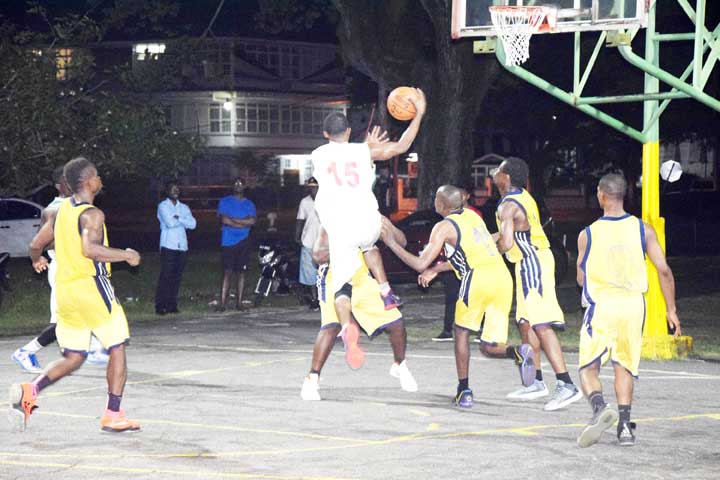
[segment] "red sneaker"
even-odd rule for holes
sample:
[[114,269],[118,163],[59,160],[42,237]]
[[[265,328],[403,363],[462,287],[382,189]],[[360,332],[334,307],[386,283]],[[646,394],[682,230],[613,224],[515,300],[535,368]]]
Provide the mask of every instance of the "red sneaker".
[[365,353],[359,345],[360,330],[358,325],[352,321],[344,330],[341,336],[344,343],[346,363],[347,362],[351,369],[359,369],[364,365]]
[[9,402],[11,407],[8,413],[9,419],[17,431],[25,431],[29,417],[37,406],[35,404],[36,395],[32,384],[27,383],[21,384],[13,384],[9,390]]
[[140,431],[140,425],[127,419],[123,410],[116,412],[111,411],[106,409],[101,421],[101,429],[103,432],[116,433]]

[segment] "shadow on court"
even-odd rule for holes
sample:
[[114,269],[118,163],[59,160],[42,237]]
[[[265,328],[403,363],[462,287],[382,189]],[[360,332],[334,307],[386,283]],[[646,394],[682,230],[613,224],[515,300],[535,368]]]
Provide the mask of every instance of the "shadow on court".
[[[123,404],[130,417],[143,425],[140,433],[117,435],[99,433],[99,417],[107,400],[103,368],[89,365],[43,392],[26,433],[0,433],[0,478],[106,479],[235,478],[283,479],[502,478],[519,474],[541,479],[682,478],[720,478],[720,402],[720,365],[695,361],[643,363],[632,416],[638,423],[638,445],[622,449],[615,444],[614,428],[594,448],[578,449],[574,440],[591,412],[584,399],[559,412],[543,412],[543,400],[513,404],[504,397],[520,383],[516,369],[509,361],[484,359],[474,347],[470,383],[477,399],[473,409],[459,410],[450,406],[456,383],[452,343],[410,343],[407,362],[419,384],[419,393],[402,392],[396,379],[387,375],[393,359],[385,336],[364,342],[369,353],[363,370],[351,371],[345,364],[339,343],[321,375],[321,402],[303,402],[299,396],[302,380],[308,370],[319,314],[297,309],[217,316],[133,327],[129,359],[129,377]],[[21,339],[0,339],[1,385],[32,379],[8,360]],[[409,322],[439,317],[442,305],[416,302],[404,309]],[[603,379],[609,400],[613,402],[611,370],[605,369]],[[577,380],[577,355],[568,353],[571,376]],[[58,351],[46,348],[39,357],[44,364],[52,360]],[[549,366],[543,369],[551,391],[555,386]]]

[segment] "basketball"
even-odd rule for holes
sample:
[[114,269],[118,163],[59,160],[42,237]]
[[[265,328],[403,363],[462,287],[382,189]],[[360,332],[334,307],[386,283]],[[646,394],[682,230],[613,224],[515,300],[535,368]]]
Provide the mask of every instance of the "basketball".
[[403,121],[411,120],[415,116],[416,111],[415,105],[409,99],[417,100],[417,91],[413,88],[405,86],[400,86],[391,91],[387,99],[387,110],[395,119]]

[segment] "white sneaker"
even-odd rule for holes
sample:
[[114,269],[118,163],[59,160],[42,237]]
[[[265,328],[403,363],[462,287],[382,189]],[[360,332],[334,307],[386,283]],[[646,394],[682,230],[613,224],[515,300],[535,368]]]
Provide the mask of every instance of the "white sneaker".
[[301,396],[302,400],[309,401],[317,401],[321,400],[319,393],[319,376],[316,374],[309,374],[305,377],[301,391]]
[[106,350],[102,349],[100,350],[90,351],[86,359],[86,363],[96,365],[107,365],[109,360],[109,356]]
[[399,379],[401,387],[404,391],[411,392],[416,392],[418,388],[417,384],[414,378],[408,368],[405,359],[401,364],[394,363],[391,367],[389,373],[392,376]]
[[506,398],[514,400],[523,400],[521,401],[531,400],[547,396],[549,392],[546,385],[543,381],[536,380],[529,386],[520,388],[506,395]]
[[21,348],[15,351],[12,355],[11,358],[24,370],[31,373],[42,373],[43,371],[39,363],[35,354]]
[[544,407],[544,411],[552,411],[560,409],[567,406],[576,401],[580,400],[583,396],[582,392],[573,384],[567,384],[561,380],[557,380],[556,389],[551,399]]

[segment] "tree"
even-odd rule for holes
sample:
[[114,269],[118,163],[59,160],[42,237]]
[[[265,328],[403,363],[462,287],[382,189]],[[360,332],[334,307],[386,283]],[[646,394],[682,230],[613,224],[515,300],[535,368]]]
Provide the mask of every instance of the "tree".
[[129,62],[105,73],[97,66],[90,45],[98,41],[122,23],[120,19],[136,23],[141,19],[151,22],[161,13],[170,14],[168,2],[154,1],[125,0],[116,2],[114,8],[96,12],[89,10],[83,13],[63,12],[55,16],[37,4],[30,4],[29,13],[43,22],[45,29],[31,23],[32,28],[25,26],[22,18],[0,18],[0,89],[0,118],[13,120],[0,122],[0,193],[21,195],[40,183],[46,182],[55,167],[78,155],[86,155],[96,163],[102,174],[118,179],[148,178],[163,175],[173,176],[187,168],[202,144],[200,138],[175,131],[166,121],[164,111],[144,94],[131,87],[131,80],[137,85],[139,81],[131,75]]
[[[338,17],[319,0],[305,4],[296,0],[262,0],[260,19],[271,32],[307,26],[321,20],[318,12],[329,12],[337,22],[337,33],[345,62],[378,84],[378,108],[384,112],[384,100],[391,89],[402,84],[423,88],[428,101],[427,113],[413,149],[418,154],[421,164],[418,182],[418,199],[421,207],[431,207],[436,188],[441,184],[459,182],[468,175],[473,158],[473,135],[475,120],[480,114],[481,103],[500,68],[494,56],[474,56],[471,41],[453,41],[450,36],[451,0],[397,0],[390,2],[343,0],[331,0]],[[391,130],[396,131],[399,125],[389,124]]]

